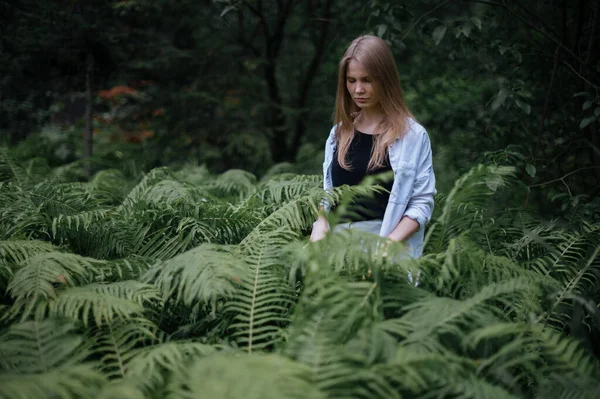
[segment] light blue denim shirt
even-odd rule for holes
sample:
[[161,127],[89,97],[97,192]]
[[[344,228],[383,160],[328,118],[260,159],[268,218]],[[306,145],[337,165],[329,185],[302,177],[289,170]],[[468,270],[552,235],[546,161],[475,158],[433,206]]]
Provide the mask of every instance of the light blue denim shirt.
[[[406,242],[409,253],[414,259],[422,255],[425,225],[429,222],[434,208],[435,178],[432,162],[432,154],[430,140],[425,128],[411,118],[408,120],[407,133],[389,146],[388,151],[390,162],[394,175],[394,180],[379,235],[386,238],[399,223],[403,216],[407,216],[419,223],[420,227]],[[333,187],[331,172],[331,166],[336,146],[335,131],[338,126],[334,126],[331,130],[325,146],[325,154],[323,166],[323,175],[324,191],[330,191]],[[325,209],[329,211],[329,206],[325,202]]]

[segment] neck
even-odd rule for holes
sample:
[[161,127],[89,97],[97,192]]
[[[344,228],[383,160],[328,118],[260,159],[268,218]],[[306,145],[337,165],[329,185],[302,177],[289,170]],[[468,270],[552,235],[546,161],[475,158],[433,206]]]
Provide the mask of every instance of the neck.
[[381,122],[385,118],[385,114],[382,109],[380,105],[376,107],[368,108],[360,110],[360,118],[362,123],[369,124],[377,124]]

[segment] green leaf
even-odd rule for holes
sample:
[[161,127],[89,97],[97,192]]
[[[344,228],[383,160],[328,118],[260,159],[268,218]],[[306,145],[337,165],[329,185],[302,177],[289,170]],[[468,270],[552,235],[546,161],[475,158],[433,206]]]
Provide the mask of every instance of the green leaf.
[[596,116],[592,116],[583,119],[580,124],[579,127],[580,130],[583,129],[592,123],[596,121],[597,117]]
[[447,27],[446,25],[441,25],[437,27],[433,31],[432,35],[434,42],[436,46],[440,43],[446,33]]
[[377,9],[371,13],[371,15],[376,17],[380,15],[380,11],[381,10]]
[[594,115],[597,117],[600,117],[600,107],[597,107],[594,111]]
[[519,90],[516,94],[521,97],[526,98],[532,98],[532,93],[530,91],[524,90]]
[[503,87],[499,90],[499,91],[491,105],[493,111],[497,109],[504,104],[505,101],[509,93],[507,89]]
[[521,109],[527,114],[529,115],[531,112],[531,106],[528,104],[517,98],[516,100],[515,98],[516,105]]
[[526,166],[526,170],[527,174],[529,174],[532,178],[535,177],[536,173],[536,168],[534,165],[528,164]]
[[468,38],[470,35],[472,29],[472,25],[468,23],[464,25],[463,25],[460,30],[464,36]]
[[383,36],[387,30],[387,25],[382,24],[380,25],[379,25],[377,34],[379,38],[383,37]]
[[225,7],[221,13],[220,16],[221,17],[225,16],[227,13],[235,9],[236,7],[235,5],[232,5]]
[[521,63],[522,61],[522,54],[518,51],[513,49],[512,52],[512,53],[515,57],[517,59],[518,63]]
[[581,96],[588,97],[591,95],[587,92],[578,92],[573,95],[573,97],[579,97]]
[[592,102],[593,101],[589,100],[585,102],[584,103],[582,107],[583,110],[586,110],[592,106]]
[[482,28],[482,21],[477,17],[471,17],[471,21],[480,31]]

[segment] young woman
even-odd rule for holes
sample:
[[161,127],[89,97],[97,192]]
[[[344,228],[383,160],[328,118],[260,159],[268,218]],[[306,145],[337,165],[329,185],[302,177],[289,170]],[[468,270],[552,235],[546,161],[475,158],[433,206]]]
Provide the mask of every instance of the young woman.
[[[345,184],[352,185],[358,184],[366,176],[393,170],[393,180],[386,185],[389,192],[378,194],[374,197],[357,199],[351,212],[342,216],[342,222],[335,229],[352,228],[374,233],[394,241],[404,241],[412,257],[419,257],[422,253],[424,229],[432,214],[434,203],[433,197],[436,193],[430,141],[426,130],[418,124],[405,104],[393,55],[387,43],[378,37],[367,35],[356,38],[348,48],[339,64],[338,83],[335,112],[335,125],[331,130],[325,145],[325,158],[323,166],[324,187],[326,191]],[[323,238],[330,229],[326,217],[320,216],[313,225],[311,238],[313,242]],[[329,212],[329,206],[325,203],[324,209]]]

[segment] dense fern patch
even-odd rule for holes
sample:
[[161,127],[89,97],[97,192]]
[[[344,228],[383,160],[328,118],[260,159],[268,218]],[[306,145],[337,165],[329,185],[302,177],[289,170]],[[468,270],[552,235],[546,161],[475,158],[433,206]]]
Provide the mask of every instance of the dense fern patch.
[[[599,337],[600,225],[588,223],[575,215],[568,221],[547,221],[509,202],[513,170],[504,166],[482,164],[457,180],[453,191],[437,197],[434,219],[428,227],[425,256],[417,260],[405,257],[401,244],[389,244],[374,236],[346,230],[309,245],[307,236],[322,196],[319,177],[272,172],[260,181],[245,171],[233,170],[215,177],[202,167],[158,168],[134,181],[118,170],[102,170],[89,182],[73,182],[66,167],[39,173],[18,163],[5,150],[0,155],[0,398],[13,398],[295,398],[600,398]],[[356,193],[372,192],[376,187],[364,186],[338,189],[329,200],[345,203]],[[408,274],[420,277],[418,286],[409,283]]]

